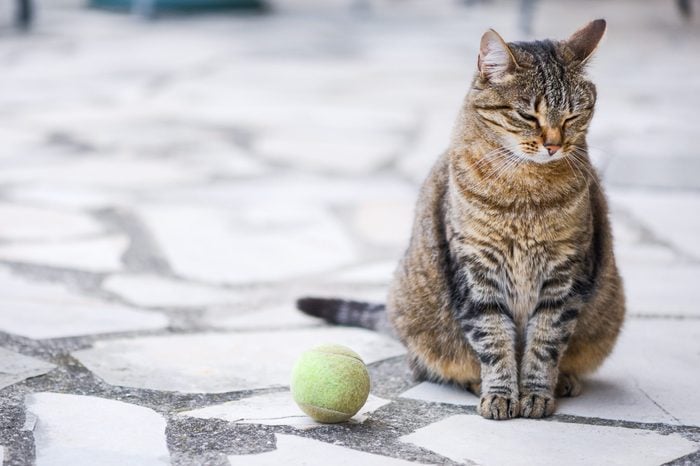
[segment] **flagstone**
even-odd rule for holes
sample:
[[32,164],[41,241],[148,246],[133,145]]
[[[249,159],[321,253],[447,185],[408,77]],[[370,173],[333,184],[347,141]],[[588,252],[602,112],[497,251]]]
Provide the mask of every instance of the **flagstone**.
[[53,393],[43,393],[28,394],[26,400],[27,410],[38,418],[33,433],[36,451],[36,466],[50,465],[55,466],[68,466],[94,464],[109,466],[135,465],[144,466],[169,464],[169,454],[166,444],[165,428],[167,423],[162,416],[150,409],[118,401],[89,396]]
[[129,241],[124,235],[112,235],[93,239],[68,240],[59,242],[24,244],[20,243],[8,244],[0,246],[0,260],[32,264],[44,266],[64,268],[96,272],[119,271],[122,267],[121,257],[128,245]]
[[652,431],[628,428],[519,419],[500,422],[484,419],[477,415],[455,415],[424,427],[411,434],[401,437],[400,440],[427,449],[461,463],[474,463],[485,466],[498,465],[528,466],[534,463],[543,466],[577,465],[584,466],[595,464],[618,465],[656,466],[696,451],[699,445],[676,434],[662,435]]
[[[254,396],[181,413],[180,415],[207,419],[216,418],[236,423],[247,424],[284,425],[305,429],[327,425],[315,421],[302,412],[295,403],[289,391],[285,391]],[[390,401],[370,394],[366,404],[348,422],[357,424],[365,421],[372,412],[389,403]]]
[[173,335],[99,341],[91,348],[72,353],[80,362],[109,384],[161,390],[195,393],[203,392],[216,393],[289,385],[291,370],[295,361],[303,351],[323,343],[331,342],[348,346],[357,352],[367,364],[404,354],[405,350],[401,344],[388,337],[362,329],[331,327],[306,328],[281,331],[255,331],[235,333],[208,333],[188,335]]
[[56,367],[55,365],[41,360],[23,355],[0,347],[0,389],[4,388],[18,382],[47,373]]
[[346,264],[355,258],[354,246],[338,223],[328,214],[320,209],[302,205],[264,204],[257,205],[253,202],[239,209],[216,209],[204,207],[176,206],[143,208],[142,217],[164,251],[173,268],[181,275],[215,283],[222,282],[230,283],[273,282],[326,271]]
[[16,204],[0,203],[0,222],[3,226],[0,232],[0,240],[53,240],[100,233],[102,228],[96,221],[86,215],[77,212],[63,211]]
[[342,446],[327,443],[307,438],[283,434],[275,434],[276,442],[276,449],[270,452],[252,455],[233,455],[228,457],[231,464],[245,464],[251,466],[259,465],[263,466],[281,464],[296,464],[308,466],[326,466],[330,464],[341,466],[367,465],[368,466],[414,465],[417,463],[355,450]]
[[140,306],[175,307],[192,307],[238,303],[241,299],[241,295],[233,291],[217,287],[160,277],[155,275],[130,275],[123,274],[109,276],[103,283],[103,289],[119,295],[128,301]]
[[0,269],[0,330],[29,338],[40,339],[138,330],[161,329],[168,325],[168,319],[160,313],[148,312],[104,302],[69,291],[60,284],[44,282],[36,282],[25,280]]

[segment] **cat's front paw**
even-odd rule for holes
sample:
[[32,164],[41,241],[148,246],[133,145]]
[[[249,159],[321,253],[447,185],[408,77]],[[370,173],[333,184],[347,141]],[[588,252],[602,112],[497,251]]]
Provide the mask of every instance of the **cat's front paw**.
[[507,396],[499,394],[484,393],[481,397],[478,411],[481,416],[487,419],[504,420],[517,417],[519,410],[519,404],[517,396]]
[[527,393],[520,396],[520,416],[527,418],[539,418],[551,416],[554,412],[556,408],[556,401],[552,394],[546,393]]

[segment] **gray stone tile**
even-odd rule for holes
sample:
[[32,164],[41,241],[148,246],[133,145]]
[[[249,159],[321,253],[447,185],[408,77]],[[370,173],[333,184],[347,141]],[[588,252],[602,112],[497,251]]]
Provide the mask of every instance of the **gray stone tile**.
[[[700,381],[697,369],[700,362],[700,322],[657,319],[629,319],[615,350],[599,371],[584,379],[583,393],[575,398],[563,398],[559,400],[558,413],[575,415],[584,417],[682,425],[700,425],[700,400],[693,389]],[[470,406],[475,406],[479,399],[464,389],[424,382],[401,394],[401,397],[431,402]]]
[[56,367],[55,365],[41,360],[10,351],[0,347],[0,389],[29,378],[44,374]]
[[351,284],[374,284],[389,285],[392,279],[398,264],[398,259],[394,259],[385,261],[368,263],[355,266],[344,269],[331,276],[331,281],[336,283]]
[[165,428],[167,423],[164,418],[152,410],[123,402],[88,396],[52,393],[36,393],[27,396],[26,403],[28,411],[37,417],[37,422],[33,432],[36,448],[36,465],[69,466],[81,464],[120,465],[160,465],[169,464],[169,453],[166,446]]
[[96,342],[93,348],[71,353],[82,363],[98,376],[110,384],[152,389],[193,393],[203,392],[216,393],[288,385],[293,363],[304,350],[326,342],[332,342],[350,347],[358,353],[367,364],[403,354],[405,350],[398,342],[373,332],[360,329],[319,327],[311,329],[296,329],[285,331],[243,332],[239,333],[209,333],[190,335],[174,335],[113,340]]
[[215,306],[205,311],[201,318],[202,322],[212,327],[233,330],[277,329],[282,330],[301,327],[317,326],[322,324],[321,320],[304,314],[296,309],[292,304],[264,307],[258,309],[236,309],[226,306]]
[[413,221],[414,203],[413,197],[402,200],[384,201],[379,200],[361,203],[356,207],[352,217],[354,229],[362,239],[376,246],[402,251],[407,247]]
[[700,197],[693,192],[673,191],[615,190],[610,193],[612,199],[615,204],[625,209],[649,229],[656,238],[668,242],[680,251],[690,255],[695,259],[700,259],[700,245],[697,241],[697,234],[700,229],[700,215],[696,215],[700,210]]
[[127,247],[129,242],[127,238],[121,235],[111,235],[93,239],[68,240],[59,242],[50,242],[37,244],[33,243],[29,244],[15,243],[0,246],[0,260],[46,266],[97,272],[114,272],[122,269],[121,257]]
[[102,227],[90,217],[77,212],[63,211],[20,205],[15,205],[7,203],[0,203],[0,224],[4,225],[0,234],[0,239],[9,241],[18,240],[56,240],[66,238],[96,234],[102,232]]
[[477,406],[479,398],[464,389],[453,386],[427,382],[421,382],[421,383],[404,392],[399,396],[406,398],[429,402],[468,406]]
[[400,134],[369,132],[359,132],[350,128],[339,129],[315,126],[308,128],[305,121],[302,127],[297,126],[276,131],[257,141],[252,149],[261,156],[278,164],[315,171],[345,174],[371,173],[385,165],[393,158],[397,156],[401,148],[402,139]]
[[160,277],[155,275],[130,275],[123,274],[109,276],[103,283],[102,287],[106,290],[116,294],[128,301],[140,306],[171,307],[197,307],[221,304],[235,304],[241,301],[241,294],[233,291],[217,287]]
[[176,165],[165,163],[161,160],[134,158],[117,154],[111,154],[107,157],[96,157],[80,159],[68,159],[48,162],[39,172],[33,164],[12,167],[4,170],[0,173],[0,182],[24,183],[89,187],[99,187],[103,189],[133,189],[138,190],[144,187],[160,187],[193,181],[202,177]]
[[[291,393],[287,391],[259,395],[181,413],[181,415],[206,419],[216,418],[236,423],[249,424],[278,425],[284,425],[302,429],[307,429],[327,425],[315,421],[303,413],[293,401]],[[355,416],[351,418],[348,422],[356,424],[364,422],[373,411],[391,402],[370,394],[366,403]]]
[[624,283],[628,309],[631,314],[662,316],[700,316],[700,289],[697,285],[700,279],[700,265],[682,264],[661,265],[635,264],[621,263],[620,268]]
[[694,320],[643,319],[628,319],[615,350],[599,371],[586,380],[582,394],[578,398],[560,400],[559,413],[584,416],[645,422],[657,422],[700,426],[700,394],[692,388],[700,384],[700,373],[697,369],[700,365],[700,321]]
[[285,464],[302,464],[306,466],[324,466],[331,464],[342,466],[352,466],[360,464],[369,466],[398,465],[414,465],[415,463],[384,456],[362,452],[345,447],[307,438],[283,434],[276,434],[276,449],[270,452],[253,455],[243,455],[229,456],[230,464],[262,465]]
[[160,313],[142,311],[106,303],[70,292],[59,284],[27,281],[0,269],[0,327],[2,331],[35,339],[52,338],[125,331],[159,329],[167,327],[168,319]]
[[678,434],[662,435],[655,432],[637,429],[519,419],[499,422],[484,419],[477,415],[455,415],[429,425],[401,438],[401,440],[433,451],[458,462],[473,462],[483,466],[504,464],[528,466],[534,463],[545,466],[605,464],[616,465],[625,465],[629,464],[655,466],[693,452],[698,448],[698,444],[685,439]]
[[146,208],[142,210],[141,215],[163,249],[174,270],[181,275],[212,282],[245,283],[277,281],[326,271],[346,264],[355,258],[354,246],[337,222],[326,212],[303,205],[267,204],[252,203],[238,209],[217,209],[202,207],[175,206]]

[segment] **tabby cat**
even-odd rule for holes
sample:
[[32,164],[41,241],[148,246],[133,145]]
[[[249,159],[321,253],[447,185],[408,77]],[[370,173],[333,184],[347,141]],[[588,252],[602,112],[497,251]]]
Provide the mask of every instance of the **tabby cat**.
[[299,309],[338,324],[379,328],[386,322],[408,349],[410,364],[416,379],[458,384],[481,396],[477,412],[488,419],[541,418],[555,412],[555,396],[577,396],[581,390],[580,376],[596,369],[613,349],[625,314],[623,287],[615,264],[606,201],[587,154],[586,133],[595,107],[596,89],[586,76],[585,67],[606,29],[605,20],[594,20],[566,40],[506,43],[493,29],[483,34],[478,59],[478,70],[460,112],[448,150],[434,166],[420,192],[410,244],[396,271],[386,307],[336,299],[304,298],[298,301]]

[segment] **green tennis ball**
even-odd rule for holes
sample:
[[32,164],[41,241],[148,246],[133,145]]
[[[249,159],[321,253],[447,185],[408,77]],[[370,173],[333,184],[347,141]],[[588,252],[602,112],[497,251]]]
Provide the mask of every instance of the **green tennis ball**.
[[358,354],[344,346],[328,344],[316,347],[303,353],[295,363],[292,373],[291,389],[293,397],[298,406],[309,416],[315,420],[324,423],[336,423],[348,420],[361,409],[368,397],[370,389],[370,380],[366,366]]

